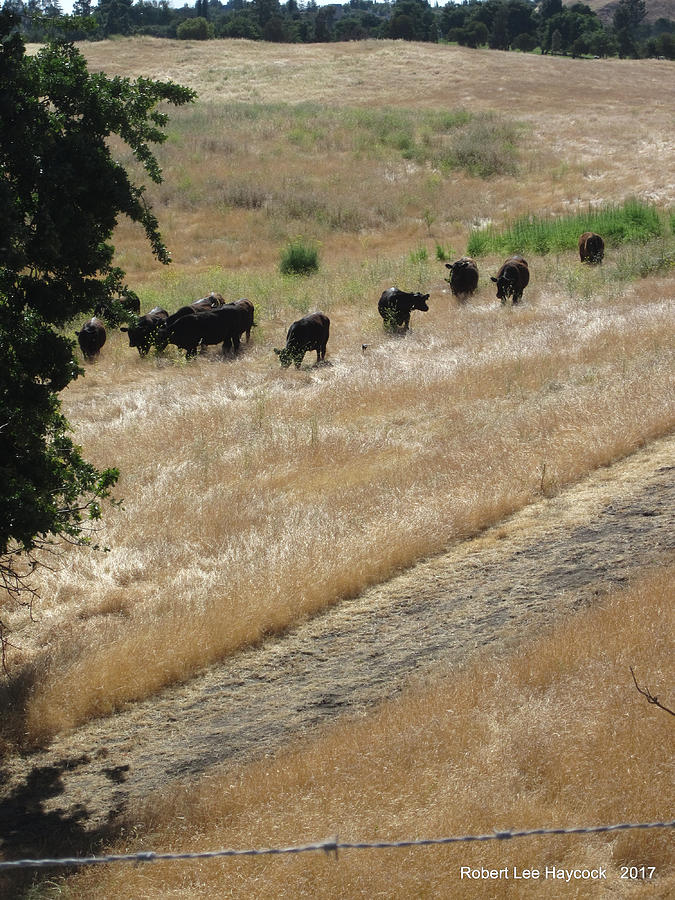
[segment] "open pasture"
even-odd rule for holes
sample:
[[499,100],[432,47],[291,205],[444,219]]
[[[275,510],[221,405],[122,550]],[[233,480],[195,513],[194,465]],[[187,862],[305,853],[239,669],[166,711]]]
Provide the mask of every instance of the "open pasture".
[[[321,241],[327,259],[361,260],[406,253],[419,243],[439,242],[463,254],[470,226],[532,214],[565,213],[601,203],[621,203],[630,194],[667,208],[675,196],[675,169],[672,144],[672,61],[578,60],[394,41],[371,41],[332,45],[271,45],[246,41],[176,42],[139,37],[82,45],[91,67],[115,75],[142,75],[175,80],[198,90],[199,104],[172,113],[168,141],[160,151],[166,184],[150,192],[177,267],[195,272],[216,265],[230,269],[267,269],[278,262],[279,246],[302,232]],[[131,281],[154,280],[156,270],[140,236],[121,221],[116,246]],[[470,172],[485,167],[493,173],[488,180]]]
[[[35,744],[153,693],[294,624],[489,526],[673,430],[673,269],[644,261],[671,258],[673,235],[608,251],[602,268],[581,267],[576,248],[529,259],[532,279],[519,308],[501,307],[489,279],[503,259],[491,252],[479,259],[480,279],[476,297],[461,307],[450,296],[443,259],[464,254],[471,227],[576,211],[634,196],[654,203],[664,217],[675,198],[675,167],[670,133],[672,64],[659,61],[583,61],[390,42],[300,47],[222,41],[198,45],[135,38],[84,46],[91,68],[118,74],[173,78],[200,91],[199,103],[172,116],[167,143],[158,151],[166,182],[150,192],[174,262],[168,270],[154,265],[140,235],[120,222],[117,257],[145,310],[160,304],[170,311],[215,289],[231,300],[247,295],[256,305],[258,325],[239,358],[224,360],[213,350],[187,363],[176,350],[142,360],[119,333],[110,334],[98,361],[63,394],[63,407],[88,458],[98,466],[119,466],[121,508],[107,510],[95,540],[109,552],[65,548],[53,571],[41,572],[35,622],[14,616],[6,743]],[[326,366],[281,371],[271,347],[281,347],[289,322],[316,308],[332,318]],[[386,336],[376,307],[381,291],[391,285],[430,293],[429,312],[414,312],[406,339]],[[321,269],[308,279],[280,276],[279,252],[297,234],[320,242]],[[417,702],[428,722],[437,716],[428,699]],[[406,738],[408,748],[425,728],[416,724]],[[198,885],[181,886],[183,895],[200,897]]]
[[[609,278],[610,262],[600,271],[587,269],[572,261],[539,261],[521,307],[501,307],[488,281],[466,307],[458,307],[437,274],[441,263],[389,262],[385,272],[394,282],[430,289],[429,312],[414,312],[408,338],[385,336],[375,303],[386,278],[382,265],[349,272],[341,268],[301,283],[301,292],[319,291],[332,322],[326,367],[281,370],[271,348],[282,345],[287,323],[298,314],[290,302],[270,310],[260,303],[254,341],[235,359],[223,360],[215,349],[187,364],[176,350],[142,360],[121,335],[112,335],[99,359],[65,394],[64,405],[90,458],[99,465],[115,463],[123,473],[116,492],[124,508],[108,511],[97,541],[110,547],[109,553],[69,550],[55,573],[45,573],[38,623],[25,628],[25,648],[37,641],[32,660],[36,679],[28,704],[27,731],[37,739],[145,695],[342,598],[506,516],[514,510],[669,431],[673,426],[670,279],[653,277],[624,285]],[[357,297],[341,294],[342,283],[361,284]]]

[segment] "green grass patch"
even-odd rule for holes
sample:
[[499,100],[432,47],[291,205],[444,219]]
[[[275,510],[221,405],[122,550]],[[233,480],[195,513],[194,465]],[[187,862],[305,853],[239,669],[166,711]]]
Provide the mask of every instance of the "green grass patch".
[[294,239],[282,250],[280,264],[280,272],[285,275],[309,275],[319,270],[319,260],[318,247],[315,242],[308,241],[300,237]]
[[429,259],[428,252],[426,247],[419,247],[417,250],[411,251],[409,255],[411,262],[416,263],[425,262]]
[[611,247],[626,243],[644,243],[663,234],[664,228],[662,217],[657,208],[630,197],[621,205],[607,205],[571,215],[545,219],[529,216],[516,220],[512,225],[500,230],[492,227],[485,229],[475,229],[470,235],[467,248],[467,255],[477,256],[493,253],[509,254],[517,252],[543,254],[577,249],[579,236],[586,231],[592,231],[602,235],[606,245]]

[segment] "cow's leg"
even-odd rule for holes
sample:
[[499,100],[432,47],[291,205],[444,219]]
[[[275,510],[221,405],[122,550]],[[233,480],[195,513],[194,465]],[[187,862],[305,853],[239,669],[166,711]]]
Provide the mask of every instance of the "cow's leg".
[[233,334],[231,339],[233,347],[234,355],[236,355],[240,348],[240,334]]

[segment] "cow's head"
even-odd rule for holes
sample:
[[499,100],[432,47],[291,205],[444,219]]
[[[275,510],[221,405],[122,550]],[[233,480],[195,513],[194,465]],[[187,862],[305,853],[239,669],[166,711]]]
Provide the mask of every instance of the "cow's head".
[[282,368],[288,368],[293,363],[297,369],[299,369],[306,351],[288,346],[281,350],[274,347],[274,351],[279,357]]
[[423,294],[419,292],[416,292],[410,296],[412,296],[412,304],[411,308],[423,311],[428,311],[429,308],[427,304],[430,294]]
[[497,277],[491,276],[491,281],[497,284],[497,298],[503,302],[505,302],[507,298],[513,295],[515,286],[513,279],[504,274]]
[[279,358],[282,368],[288,368],[294,361],[297,367],[299,364],[296,360],[296,354],[289,348],[287,347],[283,349],[274,348],[274,352]]

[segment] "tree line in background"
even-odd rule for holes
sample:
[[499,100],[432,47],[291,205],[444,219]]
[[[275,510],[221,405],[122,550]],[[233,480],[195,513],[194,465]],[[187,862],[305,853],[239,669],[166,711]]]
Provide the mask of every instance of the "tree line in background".
[[581,56],[659,57],[675,59],[675,22],[664,17],[647,24],[645,0],[620,0],[610,21],[604,22],[583,2],[564,6],[562,0],[477,0],[433,6],[426,0],[395,0],[391,2],[359,0],[319,7],[314,0],[306,2],[270,0],[195,0],[195,5],[173,9],[166,0],[100,0],[96,6],[91,0],[75,0],[72,16],[64,16],[58,0],[4,0],[3,7],[19,15],[24,38],[39,42],[52,36],[57,27],[68,40],[101,39],[116,35],[137,34],[179,39],[240,38],[277,42],[309,43],[382,38],[455,43],[468,47]]

